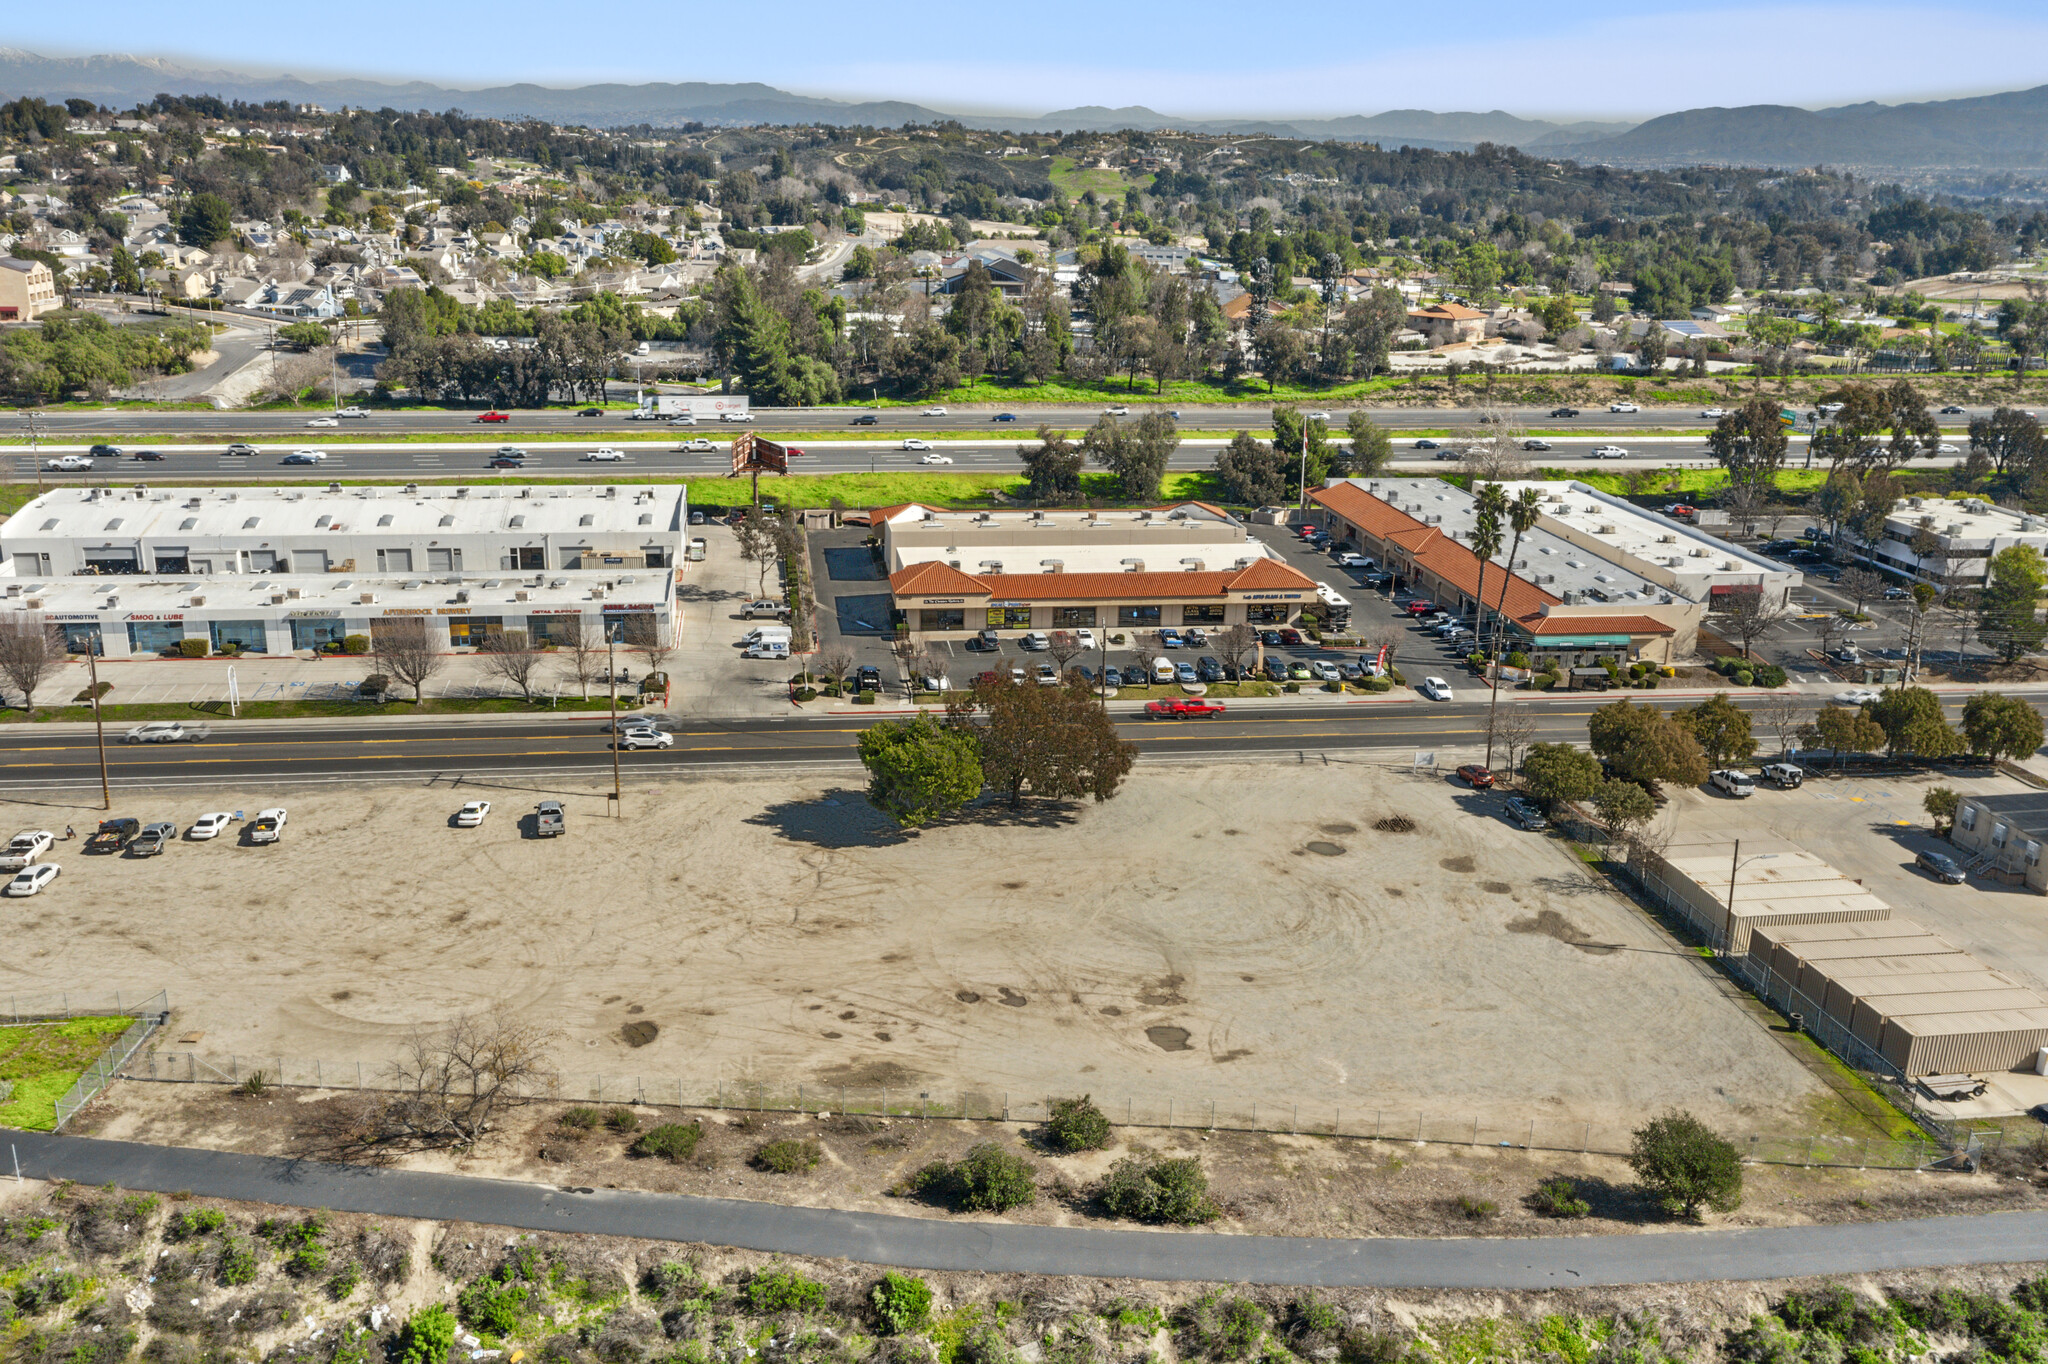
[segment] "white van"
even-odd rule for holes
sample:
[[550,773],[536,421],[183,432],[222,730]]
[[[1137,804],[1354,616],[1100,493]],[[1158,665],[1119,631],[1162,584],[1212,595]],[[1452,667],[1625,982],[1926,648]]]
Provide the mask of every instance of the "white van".
[[742,645],[751,646],[766,642],[780,641],[787,646],[791,638],[791,629],[788,625],[774,624],[757,627],[741,636]]
[[1174,661],[1163,656],[1155,659],[1153,670],[1153,677],[1156,682],[1169,683],[1174,682],[1176,675],[1176,669]]
[[700,562],[705,559],[707,550],[707,541],[701,537],[693,537],[688,541],[685,558],[689,562]]
[[742,653],[742,658],[759,659],[787,659],[790,655],[789,642],[787,638],[761,640],[750,644]]

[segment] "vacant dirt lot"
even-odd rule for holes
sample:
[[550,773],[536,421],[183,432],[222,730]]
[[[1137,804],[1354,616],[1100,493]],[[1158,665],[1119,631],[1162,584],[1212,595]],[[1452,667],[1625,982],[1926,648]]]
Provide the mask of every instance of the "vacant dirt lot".
[[[1301,1124],[1405,1129],[1428,1113],[1433,1137],[1483,1133],[1560,1142],[1584,1125],[1621,1133],[1653,1111],[1685,1105],[1728,1131],[1805,1131],[1819,1102],[1817,1086],[1771,1035],[1725,1001],[1700,966],[1591,881],[1562,844],[1515,831],[1443,781],[1364,765],[1292,769],[1145,767],[1110,805],[984,815],[910,838],[892,832],[852,788],[710,780],[629,790],[618,821],[592,793],[570,794],[567,838],[530,838],[533,790],[360,788],[123,799],[123,813],[185,821],[201,810],[289,803],[292,820],[281,845],[181,844],[159,859],[87,858],[67,848],[55,890],[12,910],[5,989],[168,989],[178,1011],[166,1048],[309,1073],[377,1069],[412,1028],[499,1003],[558,1028],[567,1095],[635,1077],[652,1097],[760,1082],[780,1088],[883,1085],[949,1106],[965,1091],[1022,1109],[1046,1094],[1090,1090],[1117,1119],[1230,1115],[1300,1106]],[[480,831],[448,827],[461,799],[489,796],[499,807]],[[18,804],[19,823],[84,822],[84,812]],[[1416,832],[1378,833],[1374,823],[1399,813]]]

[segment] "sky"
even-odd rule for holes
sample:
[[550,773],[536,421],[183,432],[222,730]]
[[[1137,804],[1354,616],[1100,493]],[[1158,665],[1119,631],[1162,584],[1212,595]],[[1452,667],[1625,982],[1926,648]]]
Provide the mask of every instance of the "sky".
[[89,6],[21,5],[0,25],[0,44],[53,56],[116,52],[164,56],[192,66],[411,80],[468,88],[524,81],[556,86],[615,81],[757,81],[805,94],[854,99],[900,99],[947,111],[1039,113],[1083,104],[1147,106],[1177,116],[1331,116],[1398,109],[1503,110],[1524,116],[1637,119],[1682,108],[1759,103],[1820,105],[1948,97],[2048,84],[2048,9],[2037,0],[1963,0],[1909,5],[1706,0],[1660,6],[1550,6],[1523,0],[1459,0],[1452,4],[1381,0],[1293,0],[1284,6],[1247,6],[1236,0],[1049,1],[1014,10],[857,4],[844,0],[773,0],[772,4],[661,0],[614,0],[587,12],[546,0],[353,0],[344,6],[213,0],[197,25],[189,8],[139,0],[102,0]]

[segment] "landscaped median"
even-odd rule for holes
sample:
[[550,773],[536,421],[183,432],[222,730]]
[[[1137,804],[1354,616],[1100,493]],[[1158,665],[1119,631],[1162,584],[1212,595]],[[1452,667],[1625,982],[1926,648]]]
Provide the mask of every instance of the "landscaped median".
[[12,1086],[5,1100],[0,1102],[0,1126],[42,1131],[54,1130],[56,1119],[55,1106],[110,1045],[137,1021],[131,1016],[119,1015],[0,1025],[0,1088]]

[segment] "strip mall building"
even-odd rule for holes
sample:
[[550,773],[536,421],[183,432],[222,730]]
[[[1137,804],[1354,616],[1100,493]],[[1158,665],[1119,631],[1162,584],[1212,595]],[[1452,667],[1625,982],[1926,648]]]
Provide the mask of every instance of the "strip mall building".
[[1188,502],[1151,510],[1082,512],[960,512],[911,504],[878,509],[869,514],[888,573],[894,617],[920,639],[958,639],[983,630],[1047,631],[1084,628],[1114,630],[1289,624],[1317,601],[1314,581],[1277,558],[1234,517],[1210,504]]

